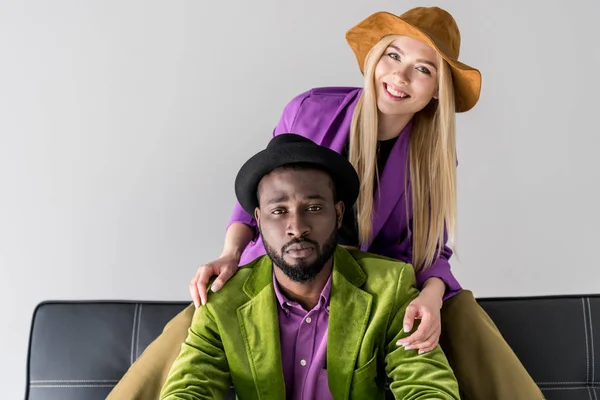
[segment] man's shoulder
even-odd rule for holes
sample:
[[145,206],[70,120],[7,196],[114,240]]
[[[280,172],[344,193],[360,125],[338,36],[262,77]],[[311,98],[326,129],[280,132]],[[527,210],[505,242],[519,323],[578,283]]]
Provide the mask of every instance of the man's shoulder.
[[209,290],[208,297],[208,303],[212,306],[213,310],[217,311],[221,309],[227,309],[236,308],[247,302],[249,298],[243,290],[244,284],[248,278],[253,272],[255,267],[260,263],[265,256],[261,256],[252,261],[247,264],[240,266],[236,272],[223,286],[218,292],[213,292]]
[[348,251],[360,266],[364,265],[370,268],[374,268],[371,266],[377,266],[379,269],[392,268],[396,269],[401,268],[407,268],[407,267],[412,269],[412,265],[403,261],[393,258],[364,251],[353,248],[347,248],[347,252]]
[[347,250],[364,272],[367,278],[367,282],[381,282],[384,284],[397,280],[402,279],[406,285],[415,285],[415,275],[414,270],[411,264],[392,258],[351,248]]

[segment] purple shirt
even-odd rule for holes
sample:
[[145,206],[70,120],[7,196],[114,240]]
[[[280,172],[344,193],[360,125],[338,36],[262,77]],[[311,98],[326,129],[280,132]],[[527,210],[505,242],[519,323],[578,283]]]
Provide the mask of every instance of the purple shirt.
[[287,399],[300,400],[328,400],[332,399],[328,385],[327,372],[325,368],[327,351],[327,338],[331,284],[331,274],[322,291],[317,305],[311,311],[306,311],[299,303],[291,301],[283,294],[273,272],[274,289],[278,303],[278,314],[282,363]]
[[[373,207],[373,233],[372,242],[360,245],[362,250],[412,263],[412,237],[411,232],[412,216],[410,204],[412,200],[410,189],[400,177],[405,177],[409,146],[410,123],[399,135],[390,153],[381,175]],[[327,87],[313,89],[297,96],[286,106],[273,134],[292,133],[299,134],[319,144],[341,153],[348,139],[352,117],[362,89],[341,87]],[[416,271],[417,288],[421,289],[425,281],[433,276],[442,280],[446,286],[445,300],[461,291],[461,286],[452,274],[449,261],[453,253],[449,246],[443,246],[438,257],[429,269]],[[240,262],[241,266],[265,254],[264,245],[256,227],[256,221],[237,202],[227,227],[235,222],[244,223],[255,230],[256,236],[244,250]]]

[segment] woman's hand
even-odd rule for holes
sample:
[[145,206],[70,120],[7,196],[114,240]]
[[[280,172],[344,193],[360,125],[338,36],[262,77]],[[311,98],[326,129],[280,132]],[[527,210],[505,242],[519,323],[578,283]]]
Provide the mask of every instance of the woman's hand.
[[417,298],[412,301],[406,309],[403,325],[403,330],[407,333],[411,332],[414,326],[414,319],[420,319],[421,322],[417,330],[409,336],[398,341],[397,345],[403,346],[407,350],[419,349],[419,355],[428,352],[434,349],[438,344],[441,332],[441,319],[440,312],[442,304],[442,300],[440,296],[430,292],[423,291]]
[[205,305],[207,301],[207,285],[212,276],[217,276],[210,289],[214,292],[219,290],[235,273],[238,269],[240,258],[236,256],[224,255],[218,259],[199,267],[189,286],[190,293],[196,308],[201,304]]
[[196,274],[189,284],[190,293],[196,308],[207,303],[207,285],[212,276],[217,276],[211,287],[212,292],[217,292],[237,271],[242,253],[254,236],[254,229],[244,223],[234,222],[227,228],[223,250],[219,259],[206,264],[199,267]]

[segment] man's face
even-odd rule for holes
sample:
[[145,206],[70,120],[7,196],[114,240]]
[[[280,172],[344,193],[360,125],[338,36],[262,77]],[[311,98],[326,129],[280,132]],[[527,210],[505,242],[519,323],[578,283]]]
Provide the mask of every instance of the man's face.
[[319,170],[305,169],[281,168],[273,171],[262,178],[258,188],[259,207],[255,211],[255,215],[267,254],[278,268],[293,281],[303,283],[312,281],[333,255],[337,242],[337,231],[341,225],[344,208],[342,201],[336,203],[334,199],[334,185],[328,174]]

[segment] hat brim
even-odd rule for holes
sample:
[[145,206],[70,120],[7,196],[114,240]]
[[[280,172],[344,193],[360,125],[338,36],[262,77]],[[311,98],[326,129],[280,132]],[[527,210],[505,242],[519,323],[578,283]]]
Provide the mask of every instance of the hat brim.
[[478,70],[449,56],[449,52],[443,43],[425,31],[418,28],[393,14],[385,12],[377,12],[347,31],[346,39],[355,54],[360,69],[363,74],[365,61],[369,51],[386,35],[402,35],[414,38],[425,43],[438,52],[451,68],[455,90],[455,100],[456,112],[464,112],[473,108],[479,99],[481,88],[481,75]]
[[287,143],[282,145],[268,148],[258,153],[248,160],[241,168],[235,180],[235,191],[238,201],[244,210],[251,216],[259,205],[257,194],[258,186],[263,177],[278,168],[286,165],[299,163],[310,164],[329,173],[335,185],[337,198],[343,202],[347,210],[353,206],[358,196],[359,190],[359,179],[353,167],[343,156],[332,150],[312,143]]

